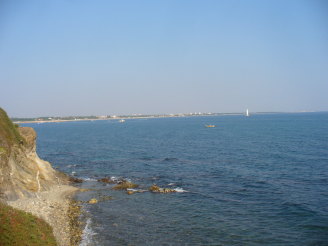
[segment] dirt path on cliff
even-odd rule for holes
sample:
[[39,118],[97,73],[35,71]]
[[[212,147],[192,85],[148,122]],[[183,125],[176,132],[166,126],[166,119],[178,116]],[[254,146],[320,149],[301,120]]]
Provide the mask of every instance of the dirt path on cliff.
[[66,185],[61,185],[59,186],[55,186],[50,190],[37,193],[37,197],[33,198],[24,198],[13,201],[7,202],[10,206],[29,212],[30,212],[34,215],[43,219],[52,226],[54,234],[59,246],[71,246],[70,239],[71,235],[70,230],[70,221],[68,216],[70,205],[70,198],[78,189],[74,187]]

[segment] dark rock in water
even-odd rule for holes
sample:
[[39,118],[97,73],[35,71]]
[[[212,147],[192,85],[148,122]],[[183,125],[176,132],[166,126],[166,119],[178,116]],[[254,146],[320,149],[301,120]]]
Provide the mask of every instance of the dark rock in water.
[[110,184],[116,183],[114,181],[106,177],[104,178],[99,179],[96,181]]
[[137,188],[138,186],[138,185],[128,181],[126,180],[122,180],[124,181],[121,181],[116,185],[112,188],[115,190],[125,190],[131,188]]
[[157,193],[171,193],[176,192],[176,190],[168,188],[161,188],[158,186],[154,184],[155,185],[153,185],[148,189],[152,192]]
[[71,183],[83,183],[83,180],[78,178],[72,177],[70,175],[69,180]]
[[159,187],[155,184],[154,184],[148,189],[152,192],[159,192],[160,191],[160,187]]
[[89,204],[93,204],[98,203],[98,200],[95,198],[93,198],[88,201]]
[[160,193],[171,193],[176,192],[176,190],[168,188],[162,188],[164,189],[160,189]]
[[100,196],[98,202],[102,202],[110,200],[114,199],[113,198],[112,196],[104,195],[102,196]]

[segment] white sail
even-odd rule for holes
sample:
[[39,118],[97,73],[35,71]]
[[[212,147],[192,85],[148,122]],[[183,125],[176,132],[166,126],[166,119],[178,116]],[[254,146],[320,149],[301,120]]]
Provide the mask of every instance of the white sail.
[[246,114],[247,118],[249,116],[249,112],[247,108],[246,110]]

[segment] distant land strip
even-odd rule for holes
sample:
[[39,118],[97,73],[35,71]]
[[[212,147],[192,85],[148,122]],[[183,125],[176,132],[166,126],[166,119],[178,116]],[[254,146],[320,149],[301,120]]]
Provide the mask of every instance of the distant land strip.
[[[244,112],[234,113],[203,113],[191,113],[169,114],[162,114],[146,115],[142,114],[122,115],[117,116],[115,115],[91,116],[75,116],[57,117],[47,116],[32,118],[11,118],[12,121],[17,124],[22,123],[37,123],[56,122],[83,121],[106,120],[113,120],[132,119],[136,119],[159,118],[164,118],[187,117],[211,116],[239,115],[244,115]],[[258,114],[276,114],[299,113],[313,113],[316,111],[302,111],[298,112],[250,112],[251,115]],[[324,112],[323,110],[319,112]]]

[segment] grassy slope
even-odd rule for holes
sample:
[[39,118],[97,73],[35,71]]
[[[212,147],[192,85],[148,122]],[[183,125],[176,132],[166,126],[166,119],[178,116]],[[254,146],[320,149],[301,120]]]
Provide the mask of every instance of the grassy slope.
[[45,222],[29,213],[24,212],[10,207],[1,203],[0,204],[0,246],[21,246],[25,245],[34,246],[55,246],[56,242],[52,232],[52,228]]
[[9,118],[5,111],[1,108],[0,109],[0,155],[7,155],[9,154],[12,147],[14,145],[24,144],[25,142],[24,138],[21,137],[17,129],[17,125],[16,127]]

